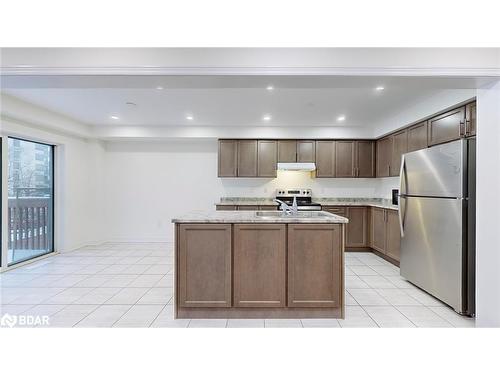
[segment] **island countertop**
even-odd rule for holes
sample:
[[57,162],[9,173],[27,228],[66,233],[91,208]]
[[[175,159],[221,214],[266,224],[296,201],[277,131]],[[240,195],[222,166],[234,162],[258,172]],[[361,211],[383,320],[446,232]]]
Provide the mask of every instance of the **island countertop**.
[[305,224],[309,223],[320,224],[347,224],[349,220],[344,217],[323,211],[300,212],[295,215],[286,215],[282,214],[278,211],[193,211],[184,215],[172,219],[172,223],[257,223],[261,224],[270,223],[292,223]]

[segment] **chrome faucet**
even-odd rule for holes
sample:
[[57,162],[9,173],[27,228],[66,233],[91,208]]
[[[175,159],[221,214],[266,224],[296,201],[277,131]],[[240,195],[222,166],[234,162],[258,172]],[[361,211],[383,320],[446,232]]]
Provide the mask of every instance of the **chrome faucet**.
[[280,204],[280,209],[281,209],[283,213],[290,215],[296,215],[298,212],[298,208],[296,198],[295,196],[293,200],[292,206],[290,206],[286,203],[278,199],[276,199],[272,200]]

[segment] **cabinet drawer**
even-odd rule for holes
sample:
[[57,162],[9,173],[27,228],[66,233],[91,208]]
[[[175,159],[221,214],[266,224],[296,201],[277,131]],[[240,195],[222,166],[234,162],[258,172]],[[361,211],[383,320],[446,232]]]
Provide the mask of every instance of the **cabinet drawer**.
[[216,210],[221,211],[235,211],[237,210],[237,206],[233,205],[216,205]]
[[339,206],[323,206],[323,210],[334,214],[342,216],[346,216],[347,214],[347,207]]
[[259,206],[255,205],[239,205],[238,208],[238,210],[245,211],[255,211],[259,210]]

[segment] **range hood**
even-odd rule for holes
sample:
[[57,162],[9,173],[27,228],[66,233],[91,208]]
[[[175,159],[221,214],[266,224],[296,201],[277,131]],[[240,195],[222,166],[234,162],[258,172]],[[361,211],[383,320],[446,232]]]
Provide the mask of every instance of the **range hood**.
[[305,163],[301,162],[303,163],[277,163],[277,168],[278,170],[291,171],[312,171],[316,170],[316,166],[315,163]]

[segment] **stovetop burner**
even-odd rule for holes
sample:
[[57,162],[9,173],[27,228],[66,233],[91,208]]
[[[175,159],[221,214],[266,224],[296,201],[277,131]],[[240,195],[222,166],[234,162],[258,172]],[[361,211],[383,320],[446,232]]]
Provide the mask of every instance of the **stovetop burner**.
[[296,188],[294,189],[277,189],[276,198],[284,202],[289,205],[292,205],[294,197],[296,198],[299,211],[310,210],[318,211],[322,210],[321,204],[312,201],[312,189],[302,189]]

